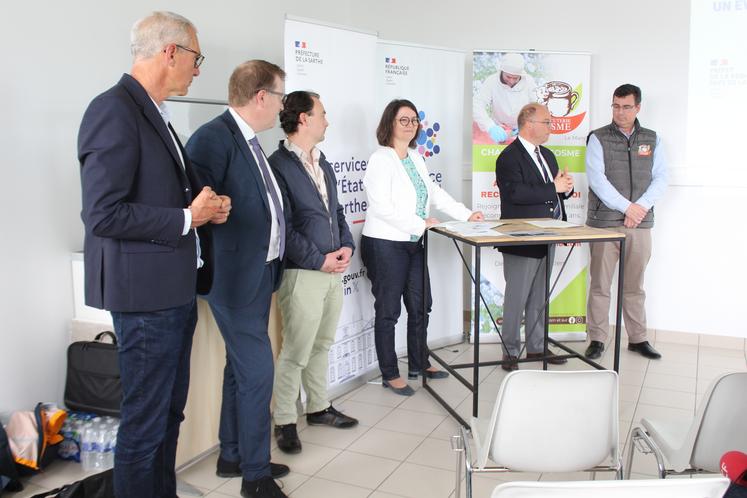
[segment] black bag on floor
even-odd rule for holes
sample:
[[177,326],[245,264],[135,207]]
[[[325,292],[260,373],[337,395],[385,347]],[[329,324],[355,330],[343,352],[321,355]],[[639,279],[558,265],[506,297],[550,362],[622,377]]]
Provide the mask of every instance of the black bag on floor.
[[6,477],[9,481],[4,488],[0,484],[0,496],[2,496],[4,489],[10,492],[14,492],[21,491],[23,488],[19,480],[19,474],[10,447],[6,432],[0,423],[0,476]]
[[80,481],[75,482],[56,489],[35,495],[31,498],[114,498],[113,485],[113,471],[111,469],[100,473],[92,475]]
[[[117,340],[113,332],[107,331],[98,334],[93,341],[81,341],[73,343],[68,347],[68,357],[67,374],[64,401],[68,409],[118,417],[120,413],[120,405],[122,397],[117,352]],[[105,343],[100,340],[107,336],[111,338],[112,343]]]

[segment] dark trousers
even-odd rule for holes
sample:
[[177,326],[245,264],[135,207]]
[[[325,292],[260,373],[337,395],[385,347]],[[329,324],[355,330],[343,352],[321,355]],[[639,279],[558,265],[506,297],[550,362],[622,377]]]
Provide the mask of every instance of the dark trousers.
[[192,341],[197,319],[196,303],[194,298],[186,305],[154,312],[111,312],[119,346],[118,356],[123,396],[114,467],[114,490],[117,498],[176,498],[175,460],[179,427],[184,418],[183,411],[186,403],[189,384],[189,372]]
[[223,459],[233,462],[240,462],[243,477],[247,480],[254,480],[270,475],[270,402],[272,393],[274,372],[272,351],[267,329],[273,287],[280,264],[275,261],[265,266],[258,293],[249,305],[235,308],[209,303],[224,340],[226,348],[226,364],[224,372],[219,432],[220,454]]
[[[400,377],[395,349],[395,326],[401,314],[401,303],[403,299],[407,313],[407,330],[408,362],[409,372],[419,372],[431,366],[427,358],[427,336],[428,314],[431,310],[432,300],[429,278],[426,274],[425,291],[423,274],[424,264],[424,249],[421,240],[417,242],[401,242],[362,236],[361,243],[361,257],[368,270],[368,276],[371,281],[374,298],[375,317],[374,326],[376,350],[380,369],[384,380],[389,380]],[[423,312],[423,299],[426,299],[427,313]]]

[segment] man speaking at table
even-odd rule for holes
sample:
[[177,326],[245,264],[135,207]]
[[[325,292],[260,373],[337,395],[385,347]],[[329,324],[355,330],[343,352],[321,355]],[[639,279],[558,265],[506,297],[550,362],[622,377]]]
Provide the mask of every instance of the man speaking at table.
[[[541,145],[548,140],[551,129],[550,113],[546,107],[532,102],[521,109],[517,118],[519,131],[518,138],[504,149],[496,161],[496,177],[501,199],[501,219],[532,218],[550,218],[566,220],[564,202],[573,192],[573,178],[565,171],[560,170],[553,153]],[[520,353],[520,325],[524,313],[527,358],[541,358],[544,353],[543,311],[547,285],[546,266],[554,260],[554,245],[532,245],[528,246],[505,246],[500,248],[504,258],[503,268],[506,285],[503,309],[503,323],[501,332],[504,351],[502,369],[509,371],[518,369],[517,359]],[[566,359],[555,357],[553,353],[548,351],[550,364],[566,364]]]

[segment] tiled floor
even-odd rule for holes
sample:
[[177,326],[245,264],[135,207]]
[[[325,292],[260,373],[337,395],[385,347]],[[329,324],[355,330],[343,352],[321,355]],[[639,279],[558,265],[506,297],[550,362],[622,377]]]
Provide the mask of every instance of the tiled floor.
[[[297,455],[286,455],[273,447],[272,460],[288,464],[292,470],[290,475],[280,480],[284,491],[292,497],[329,498],[439,497],[448,498],[454,496],[455,456],[450,447],[450,437],[457,433],[457,425],[444,409],[420,388],[411,398],[400,397],[373,383],[359,388],[335,401],[335,406],[360,420],[358,427],[346,431],[298,424],[304,451]],[[656,348],[663,354],[663,360],[649,361],[622,348],[620,375],[620,441],[625,444],[632,425],[644,417],[662,419],[674,425],[687,427],[710,381],[723,372],[747,370],[747,364],[744,339],[652,331]],[[214,454],[180,473],[180,478],[201,490],[210,498],[239,497],[241,479],[222,479],[215,476],[215,462],[218,455]],[[24,492],[12,496],[23,498],[80,478],[83,474],[78,464],[57,462],[46,471],[30,479]],[[588,472],[567,475],[549,474],[492,474],[488,477],[476,476],[474,480],[474,497],[487,497],[499,482],[509,480],[563,480],[592,478]],[[470,415],[471,401],[465,388],[452,378],[433,382],[439,392],[464,418]],[[485,368],[480,370],[481,386],[480,415],[489,413],[504,373],[500,368]],[[650,478],[656,475],[654,458],[638,454],[634,462],[632,478]],[[471,360],[472,350],[468,344],[441,349],[440,356],[452,362],[465,362]],[[484,345],[481,349],[481,360],[499,357],[497,345]],[[560,369],[571,370],[586,368],[575,359]],[[608,350],[601,363],[612,365],[612,355]],[[581,343],[568,343],[579,351],[586,346]],[[596,479],[610,479],[613,475],[598,473]],[[539,364],[522,364],[522,368],[538,368]]]

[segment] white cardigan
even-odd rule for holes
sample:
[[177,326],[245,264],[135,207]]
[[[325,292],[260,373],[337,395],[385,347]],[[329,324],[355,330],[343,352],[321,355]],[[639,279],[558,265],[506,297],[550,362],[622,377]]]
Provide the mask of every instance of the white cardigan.
[[[421,236],[425,229],[425,220],[416,215],[416,191],[405,168],[394,149],[390,147],[381,147],[370,156],[363,182],[368,200],[368,206],[365,223],[362,232],[365,236],[396,241],[410,241],[410,235]],[[426,204],[426,216],[428,218],[431,206],[460,221],[466,221],[473,213],[461,203],[456,201],[430,178],[424,161],[420,155],[412,149],[408,149],[408,155],[415,165],[428,190],[428,196]]]

